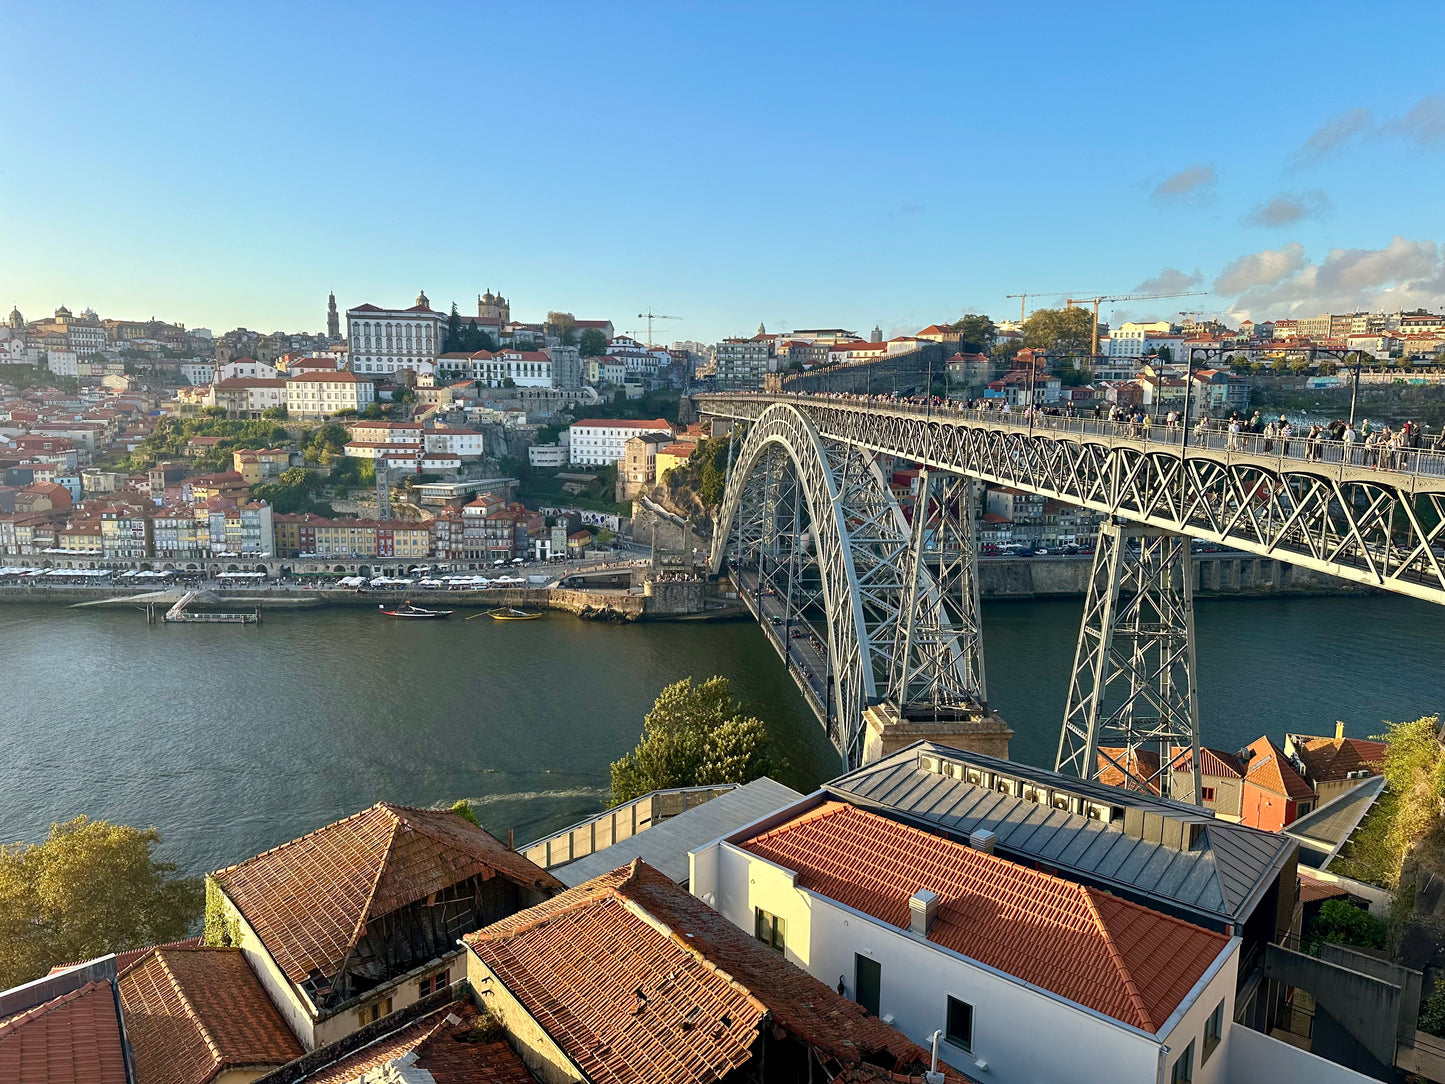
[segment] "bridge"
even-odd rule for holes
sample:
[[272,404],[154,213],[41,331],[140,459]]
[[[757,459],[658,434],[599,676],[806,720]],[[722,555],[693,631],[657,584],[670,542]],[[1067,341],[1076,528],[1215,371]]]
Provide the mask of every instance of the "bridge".
[[[1445,456],[1439,452],[1342,444],[1106,421],[832,394],[717,393],[696,397],[698,411],[731,429],[727,484],[709,562],[714,574],[726,565],[849,766],[861,763],[887,730],[1003,727],[988,708],[978,600],[974,486],[982,480],[1104,513],[1061,730],[1056,767],[1089,779],[1112,767],[1128,786],[1198,802],[1201,796],[1190,538],[1203,539],[1399,594],[1445,604]],[[888,486],[894,463],[921,469],[908,511]]]

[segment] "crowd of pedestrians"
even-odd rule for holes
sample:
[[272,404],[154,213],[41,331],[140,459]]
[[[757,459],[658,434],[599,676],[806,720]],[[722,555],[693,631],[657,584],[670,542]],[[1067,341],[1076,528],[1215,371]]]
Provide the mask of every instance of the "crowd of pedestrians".
[[[1258,409],[1249,417],[1237,411],[1224,418],[1201,417],[1191,428],[1189,444],[1315,462],[1336,462],[1375,469],[1418,471],[1425,467],[1419,453],[1432,452],[1439,456],[1431,473],[1445,473],[1445,427],[1430,439],[1419,421],[1407,421],[1396,427],[1373,425],[1366,419],[1357,426],[1340,418],[1328,423],[1292,423],[1285,414],[1266,420]],[[1019,408],[1000,398],[954,400],[937,397],[822,392],[809,394],[807,398],[926,408],[929,412],[958,415],[999,415],[1020,423],[1047,428],[1074,428],[1070,420],[1092,421],[1129,437],[1183,443],[1185,422],[1183,412],[1173,409],[1158,417],[1140,408],[1098,404],[1081,413],[1071,403],[1062,406],[1024,405]]]

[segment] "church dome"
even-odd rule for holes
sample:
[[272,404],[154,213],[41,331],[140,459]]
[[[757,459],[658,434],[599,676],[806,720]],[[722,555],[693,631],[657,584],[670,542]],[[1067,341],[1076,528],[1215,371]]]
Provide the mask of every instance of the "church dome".
[[58,319],[63,317],[67,318],[72,316],[71,311],[63,305],[56,310],[55,311],[55,317]]
[[430,307],[429,299],[425,295],[424,291],[421,291],[416,299],[415,303],[417,306]]
[[13,329],[18,329],[24,327],[24,319],[17,307],[12,309],[9,315],[9,326]]

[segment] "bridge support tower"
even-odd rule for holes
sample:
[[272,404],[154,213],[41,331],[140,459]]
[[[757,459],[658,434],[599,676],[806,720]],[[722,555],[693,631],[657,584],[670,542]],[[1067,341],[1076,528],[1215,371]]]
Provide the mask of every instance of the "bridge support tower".
[[1110,522],[1101,527],[1074,663],[1055,770],[1088,779],[1106,777],[1119,785],[1199,804],[1202,798],[1199,751],[1192,567],[1189,538],[1165,531]]

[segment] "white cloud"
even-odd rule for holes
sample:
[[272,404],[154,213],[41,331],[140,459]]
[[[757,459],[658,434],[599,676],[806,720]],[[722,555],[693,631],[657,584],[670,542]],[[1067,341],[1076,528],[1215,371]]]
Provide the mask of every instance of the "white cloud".
[[1226,266],[1214,282],[1212,292],[1222,295],[1235,295],[1250,289],[1275,284],[1298,272],[1307,262],[1302,244],[1292,243],[1279,249],[1267,250],[1237,258]]
[[1371,127],[1372,115],[1370,109],[1357,107],[1333,116],[1313,132],[1288,158],[1293,166],[1305,166],[1313,164],[1341,144],[1367,131]]
[[1282,193],[1256,206],[1244,220],[1246,224],[1268,227],[1278,227],[1292,225],[1307,218],[1320,217],[1328,212],[1330,203],[1325,193],[1318,188],[1297,194]]
[[1440,248],[1433,240],[1414,241],[1397,236],[1380,249],[1331,249],[1320,262],[1309,261],[1298,243],[1242,257],[1229,264],[1215,281],[1214,292],[1234,299],[1231,309],[1236,315],[1257,318],[1362,310],[1387,310],[1438,307],[1445,303],[1445,269]]
[[1190,275],[1172,267],[1166,267],[1157,275],[1145,280],[1133,288],[1132,293],[1158,293],[1181,292],[1193,290],[1200,286],[1204,280],[1202,273],[1197,270]]
[[1152,190],[1151,199],[1160,202],[1206,202],[1213,198],[1217,177],[1216,171],[1210,166],[1197,164],[1186,168],[1164,179]]

